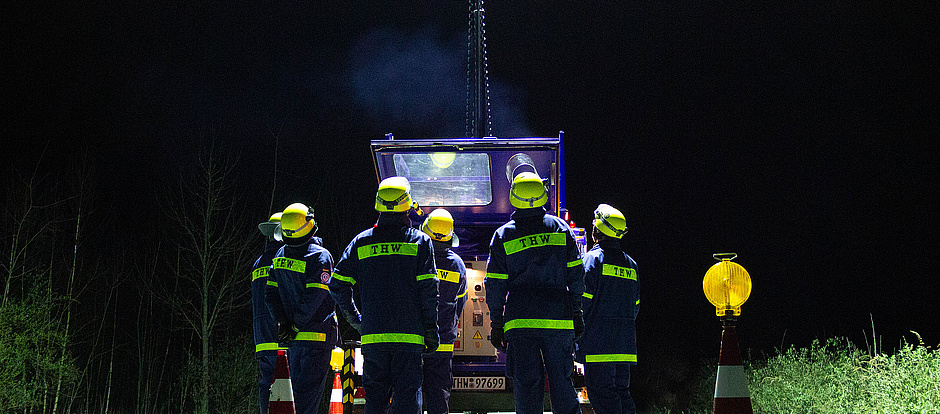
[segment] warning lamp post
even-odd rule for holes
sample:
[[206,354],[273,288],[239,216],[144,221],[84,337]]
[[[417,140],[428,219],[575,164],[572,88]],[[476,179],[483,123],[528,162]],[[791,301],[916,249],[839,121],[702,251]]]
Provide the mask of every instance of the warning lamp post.
[[713,407],[713,413],[745,413],[749,414],[753,413],[734,323],[741,312],[741,305],[748,299],[751,289],[751,278],[743,267],[731,261],[738,256],[734,253],[717,253],[712,256],[719,261],[707,271],[703,280],[703,289],[707,298],[716,308],[716,315],[722,318],[723,324],[721,344]]

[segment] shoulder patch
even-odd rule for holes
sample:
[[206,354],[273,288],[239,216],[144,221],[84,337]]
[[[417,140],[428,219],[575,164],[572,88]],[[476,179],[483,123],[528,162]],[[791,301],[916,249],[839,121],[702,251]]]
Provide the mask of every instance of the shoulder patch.
[[329,283],[329,282],[331,278],[331,274],[328,270],[324,269],[321,274],[320,276],[321,280],[321,282],[325,284]]

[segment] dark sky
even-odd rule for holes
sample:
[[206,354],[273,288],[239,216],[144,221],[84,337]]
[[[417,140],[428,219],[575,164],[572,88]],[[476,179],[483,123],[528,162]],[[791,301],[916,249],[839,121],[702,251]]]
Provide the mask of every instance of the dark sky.
[[[934,142],[940,131],[940,7],[936,1],[865,2],[847,1],[708,1],[486,2],[486,21],[494,136],[555,136],[564,129],[567,148],[568,207],[578,225],[587,225],[594,206],[604,201],[621,209],[628,218],[627,250],[639,264],[643,301],[639,324],[640,353],[672,348],[695,357],[717,355],[720,325],[700,288],[715,252],[735,251],[753,279],[754,289],[740,322],[742,347],[761,350],[843,334],[860,343],[873,322],[889,347],[910,330],[919,331],[928,343],[940,343],[937,326],[940,257],[938,155]],[[102,197],[119,218],[152,198],[160,177],[173,176],[185,154],[213,136],[241,155],[246,202],[257,206],[259,221],[269,212],[274,138],[278,136],[280,164],[275,205],[325,199],[330,191],[349,192],[347,209],[364,211],[357,227],[369,225],[375,177],[367,143],[390,132],[401,138],[462,136],[466,98],[467,2],[453,0],[425,2],[171,2],[28,5],[2,17],[5,81],[4,161],[27,165],[42,154],[45,165],[57,165],[81,153],[91,154],[101,178]]]

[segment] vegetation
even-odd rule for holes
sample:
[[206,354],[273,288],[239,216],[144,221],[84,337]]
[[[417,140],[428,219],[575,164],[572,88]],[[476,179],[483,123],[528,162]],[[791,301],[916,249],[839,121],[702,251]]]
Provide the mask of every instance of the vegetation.
[[940,352],[920,344],[905,344],[893,355],[865,352],[843,338],[829,339],[824,345],[817,340],[808,348],[800,349],[792,348],[752,367],[748,376],[752,401],[756,412],[779,413],[940,413]]
[[187,392],[186,398],[191,399],[195,407],[202,405],[213,407],[214,412],[234,414],[242,413],[247,414],[258,412],[258,394],[257,390],[258,372],[257,363],[254,357],[254,346],[251,337],[245,336],[222,344],[211,360],[207,377],[211,385],[207,395],[199,391],[203,377],[202,360],[198,354],[188,355],[180,376],[181,388]]
[[62,391],[69,390],[77,377],[75,365],[67,353],[65,358],[60,357],[65,352],[68,339],[63,328],[57,321],[49,317],[53,310],[55,299],[49,295],[48,285],[43,278],[31,274],[23,276],[30,284],[23,299],[10,299],[0,310],[0,385],[0,408],[21,410],[50,404],[54,396],[52,391],[57,387]]
[[[940,351],[924,344],[915,332],[918,344],[904,343],[892,354],[862,350],[845,338],[831,338],[824,342],[816,340],[807,348],[792,347],[775,355],[745,362],[746,374],[754,413],[811,413],[815,414],[876,413],[940,413]],[[689,407],[654,407],[648,412],[661,413],[710,413],[712,401],[710,394],[707,399],[692,399]],[[702,371],[712,373],[700,377],[700,390],[714,390],[716,367],[713,362],[707,362],[708,369]]]
[[152,413],[177,412],[248,412],[257,410],[257,370],[252,342],[249,301],[250,266],[263,243],[253,230],[254,217],[267,217],[266,206],[250,208],[240,191],[236,157],[210,150],[192,153],[179,169],[178,183],[163,197],[158,196],[158,182],[143,191],[153,192],[154,205],[139,205],[131,211],[112,210],[109,205],[95,202],[98,192],[92,160],[78,157],[63,163],[46,162],[41,158],[27,169],[11,164],[3,177],[6,187],[0,198],[0,413],[123,412]]

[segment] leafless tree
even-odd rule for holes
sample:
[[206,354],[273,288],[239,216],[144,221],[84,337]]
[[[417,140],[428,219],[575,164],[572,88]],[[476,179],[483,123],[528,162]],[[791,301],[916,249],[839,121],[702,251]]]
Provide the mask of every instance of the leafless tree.
[[165,209],[171,224],[168,231],[175,253],[167,267],[173,280],[173,286],[168,286],[163,296],[199,339],[201,372],[196,392],[197,413],[209,412],[210,363],[213,335],[217,329],[232,312],[247,305],[249,292],[243,281],[249,271],[251,255],[249,227],[244,205],[240,197],[235,160],[224,155],[219,147],[213,144],[200,155],[193,171],[184,171],[168,198]]
[[0,265],[3,269],[4,285],[0,308],[5,307],[11,294],[12,283],[17,277],[42,268],[35,257],[29,261],[30,248],[36,244],[41,238],[50,234],[54,224],[47,213],[60,201],[55,201],[48,177],[39,175],[39,162],[28,177],[24,177],[17,169],[11,167],[11,176],[3,212],[3,227],[4,247],[8,247],[3,261]]

